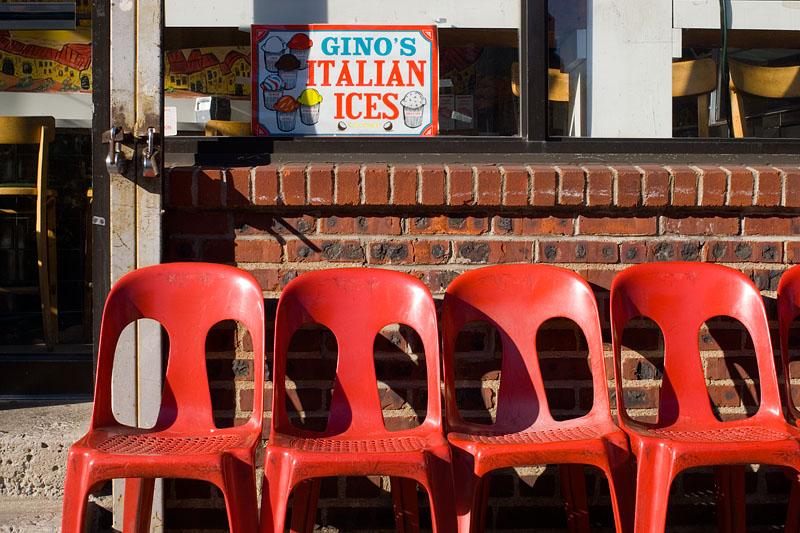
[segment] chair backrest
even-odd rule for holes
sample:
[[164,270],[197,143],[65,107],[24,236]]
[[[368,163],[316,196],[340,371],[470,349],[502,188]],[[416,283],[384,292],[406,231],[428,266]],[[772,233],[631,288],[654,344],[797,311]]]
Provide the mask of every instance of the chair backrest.
[[795,420],[800,420],[800,411],[792,400],[791,387],[792,389],[789,370],[789,334],[792,323],[800,314],[800,264],[785,272],[781,278],[778,287],[778,296],[777,301],[779,328],[779,336],[787,401],[789,411]]
[[603,360],[603,345],[596,301],[592,290],[582,278],[572,271],[548,265],[503,265],[477,269],[460,275],[446,289],[442,312],[443,360],[448,431],[467,426],[457,410],[454,380],[454,354],[457,335],[464,325],[473,321],[484,321],[494,326],[502,342],[502,357],[501,378],[494,429],[515,432],[554,422],[548,405],[537,352],[536,336],[542,324],[552,318],[566,318],[575,322],[584,334],[588,347],[594,392],[592,409],[585,418],[603,417],[610,420],[606,375]]
[[254,355],[254,403],[251,418],[245,425],[254,430],[261,427],[263,415],[264,361],[264,303],[261,288],[250,274],[231,266],[203,263],[170,263],[141,268],[129,273],[115,283],[108,295],[103,313],[98,351],[98,362],[92,427],[118,425],[111,411],[111,378],[117,343],[121,333],[127,325],[139,319],[148,318],[158,321],[165,328],[169,341],[169,353],[160,409],[156,429],[172,428],[178,431],[214,427],[213,415],[205,359],[205,345],[208,332],[217,323],[224,320],[236,320],[246,327],[251,337]]
[[628,422],[621,379],[621,339],[626,323],[636,317],[647,317],[659,325],[664,341],[664,366],[657,426],[700,424],[711,426],[722,424],[713,414],[703,371],[699,343],[700,328],[708,319],[719,316],[729,316],[739,321],[746,329],[753,343],[759,376],[761,403],[752,420],[782,416],[780,399],[766,315],[761,295],[751,280],[739,271],[721,265],[689,262],[667,262],[638,265],[624,270],[613,281],[611,291],[611,319],[618,408],[620,424],[624,425]]
[[716,64],[712,58],[704,58],[702,59],[674,62],[672,64],[672,97],[692,96],[710,92],[716,89],[717,81],[717,69]]
[[[54,140],[55,132],[55,119],[51,116],[32,116],[28,117],[0,116],[0,144],[39,144],[37,164],[36,187],[40,196],[47,186],[47,169],[49,144]],[[24,181],[24,177],[17,176],[12,181]]]
[[729,59],[728,63],[732,85],[738,90],[758,96],[770,98],[791,98],[800,97],[800,65],[779,67],[752,65]]
[[[548,68],[548,101],[569,102],[569,73],[562,72],[557,69],[552,68]],[[512,69],[511,78],[512,88],[512,92],[517,98],[520,94],[520,71],[518,62],[512,62]]]
[[273,379],[273,399],[272,424],[273,432],[300,433],[289,421],[285,403],[286,358],[292,336],[303,325],[316,323],[327,327],[337,339],[338,358],[327,426],[325,432],[312,432],[319,436],[377,435],[388,433],[385,427],[378,392],[373,350],[375,337],[384,326],[397,323],[411,327],[419,336],[424,347],[428,385],[427,414],[422,427],[441,427],[441,411],[438,336],[435,307],[430,292],[419,280],[409,275],[395,271],[361,268],[346,268],[310,272],[292,280],[281,293],[276,313]]

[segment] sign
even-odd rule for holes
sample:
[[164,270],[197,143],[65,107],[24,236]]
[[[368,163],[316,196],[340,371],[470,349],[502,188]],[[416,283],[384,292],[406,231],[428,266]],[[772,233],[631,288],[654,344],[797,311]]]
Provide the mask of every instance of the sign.
[[279,26],[253,25],[252,30],[252,129],[255,135],[357,135],[434,136],[438,129],[438,55],[435,26],[353,26],[325,25]]

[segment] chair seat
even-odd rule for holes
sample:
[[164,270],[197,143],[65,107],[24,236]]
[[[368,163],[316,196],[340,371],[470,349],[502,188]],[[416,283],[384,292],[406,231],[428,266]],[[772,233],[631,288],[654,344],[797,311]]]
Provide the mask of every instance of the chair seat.
[[177,437],[151,435],[119,434],[106,438],[95,445],[96,449],[109,454],[130,455],[181,455],[215,453],[241,446],[243,442],[241,436],[232,434]]
[[342,439],[320,438],[298,438],[291,440],[291,447],[295,449],[310,452],[339,453],[384,453],[417,451],[430,444],[425,439],[418,437],[398,437],[396,438],[366,439]]
[[714,428],[693,430],[661,428],[640,431],[641,435],[681,442],[706,443],[733,443],[782,441],[793,438],[797,438],[798,432],[780,431],[759,426],[740,426],[731,428]]
[[508,434],[500,434],[489,432],[469,434],[461,433],[451,433],[449,437],[451,441],[467,441],[485,444],[501,445],[506,444],[537,444],[594,439],[601,437],[604,433],[599,426],[573,426],[575,427],[557,428],[541,430],[526,431]]

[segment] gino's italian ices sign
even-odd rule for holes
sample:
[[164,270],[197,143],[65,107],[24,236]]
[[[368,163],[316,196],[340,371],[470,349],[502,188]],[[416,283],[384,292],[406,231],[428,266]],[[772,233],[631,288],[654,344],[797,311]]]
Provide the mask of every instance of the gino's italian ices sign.
[[323,25],[288,26],[253,25],[252,30],[252,129],[255,135],[371,135],[432,136],[437,134],[438,100],[438,55],[435,26],[345,26]]

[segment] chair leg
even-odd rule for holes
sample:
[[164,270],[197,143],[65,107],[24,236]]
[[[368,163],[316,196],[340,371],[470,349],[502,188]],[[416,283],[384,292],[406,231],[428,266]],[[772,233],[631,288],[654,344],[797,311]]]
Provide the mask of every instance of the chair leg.
[[449,533],[457,531],[455,492],[452,464],[449,447],[438,451],[431,451],[428,455],[429,486],[427,487],[430,503],[433,529],[433,533]]
[[129,478],[125,480],[124,501],[123,524],[123,531],[127,533],[149,533],[150,529],[150,520],[152,512],[153,497],[155,485],[155,478]]
[[716,492],[718,524],[719,531],[723,533],[744,533],[745,527],[744,465],[716,465],[714,469]]
[[265,467],[260,516],[260,533],[283,533],[284,529],[289,495],[292,489],[292,481],[291,460],[289,456],[279,452],[273,453],[267,450],[265,461]]
[[638,463],[637,467],[635,512],[634,533],[664,533],[670,489],[674,475],[673,466],[667,450],[662,451],[654,448],[642,450],[637,456]]
[[293,492],[292,503],[292,509],[290,531],[293,533],[312,533],[314,528],[317,506],[321,485],[321,478],[313,478],[297,484]]
[[562,495],[564,502],[569,531],[572,533],[586,533],[590,530],[584,472],[584,466],[579,464],[560,464],[559,467],[562,489]]
[[800,533],[800,478],[796,472],[791,478],[792,482],[788,505],[784,531],[786,533]]
[[453,470],[454,484],[458,489],[455,494],[455,501],[458,533],[482,532],[485,521],[485,511],[483,507],[487,504],[491,473],[487,473],[483,478],[478,478],[474,471],[474,459],[472,455],[462,450],[455,448],[453,452]]
[[88,498],[91,487],[91,482],[88,471],[85,466],[84,457],[76,454],[70,453],[67,465],[67,471],[64,488],[64,494],[62,510],[62,524],[61,529],[62,533],[83,533],[86,512],[88,505]]
[[634,505],[635,485],[634,472],[632,468],[632,458],[626,447],[618,446],[611,442],[607,442],[606,445],[609,462],[608,471],[606,472],[615,520],[616,531],[622,533],[629,533],[633,531],[634,517]]
[[250,533],[258,530],[258,503],[255,479],[255,471],[254,466],[241,458],[232,455],[228,455],[223,458],[223,480],[222,489],[225,500],[230,529],[230,533]]
[[417,492],[416,487],[417,483],[413,479],[398,477],[391,477],[390,480],[396,526],[398,533],[419,533],[419,512]]

